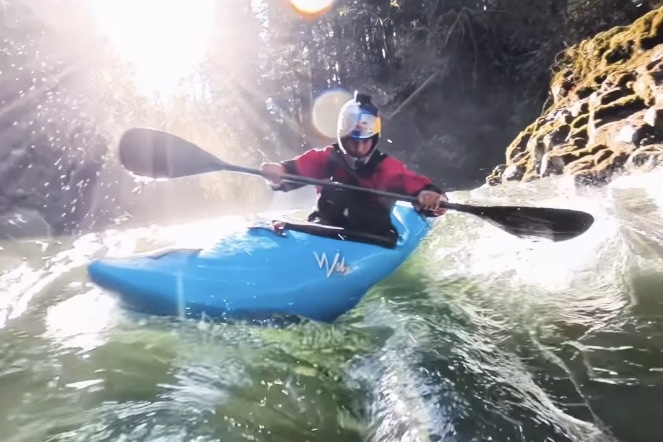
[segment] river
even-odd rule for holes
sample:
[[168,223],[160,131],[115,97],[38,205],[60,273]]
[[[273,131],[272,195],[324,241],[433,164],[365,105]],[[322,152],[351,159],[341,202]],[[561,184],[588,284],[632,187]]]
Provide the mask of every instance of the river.
[[580,238],[561,243],[521,241],[470,215],[449,213],[439,220],[429,238],[397,272],[371,290],[358,307],[331,325],[306,322],[283,329],[256,327],[241,323],[216,324],[136,315],[119,307],[112,296],[88,282],[84,265],[94,256],[126,254],[176,244],[191,245],[241,221],[241,216],[171,226],[110,230],[78,237],[1,243],[0,264],[0,438],[3,442],[144,441],[505,441],[659,441],[663,432],[663,215],[662,174],[617,179],[602,189],[575,189],[568,178],[552,178],[532,183],[453,193],[452,200],[578,208],[592,213],[598,221]]

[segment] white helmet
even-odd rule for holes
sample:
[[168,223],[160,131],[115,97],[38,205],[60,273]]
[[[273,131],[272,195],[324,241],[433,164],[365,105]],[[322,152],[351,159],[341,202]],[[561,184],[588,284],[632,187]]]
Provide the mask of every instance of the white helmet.
[[381,119],[379,115],[378,107],[371,102],[371,97],[365,94],[361,94],[355,91],[354,98],[345,103],[340,110],[337,125],[337,139],[341,150],[346,154],[351,155],[344,145],[344,140],[349,138],[356,139],[373,139],[373,143],[368,156],[372,153],[379,139],[379,135],[381,130]]

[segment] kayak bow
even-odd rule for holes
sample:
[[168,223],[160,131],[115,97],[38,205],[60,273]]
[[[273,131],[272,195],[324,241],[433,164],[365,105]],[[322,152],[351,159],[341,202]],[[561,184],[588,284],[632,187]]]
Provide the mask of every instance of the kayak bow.
[[263,225],[249,225],[245,229],[225,235],[209,248],[190,250],[174,249],[149,256],[98,259],[89,264],[88,273],[94,283],[116,294],[124,305],[132,309],[155,315],[182,315],[186,317],[204,317],[261,318],[276,316],[297,316],[330,323],[354,307],[370,288],[396,270],[411,254],[430,230],[431,221],[414,210],[410,203],[397,202],[392,209],[392,221],[399,235],[396,247],[387,247],[376,243],[375,239],[333,227],[304,223],[287,222],[282,231]]

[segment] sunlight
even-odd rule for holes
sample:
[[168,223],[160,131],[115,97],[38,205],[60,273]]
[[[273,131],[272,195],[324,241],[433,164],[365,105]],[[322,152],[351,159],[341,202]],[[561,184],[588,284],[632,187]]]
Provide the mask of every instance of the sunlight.
[[290,0],[291,6],[298,12],[306,16],[315,17],[323,14],[330,10],[335,0]]
[[116,300],[110,295],[102,294],[100,290],[95,289],[85,293],[76,295],[48,308],[45,322],[47,327],[44,336],[56,342],[63,347],[72,348],[78,348],[85,352],[100,346],[106,342],[108,330],[116,324],[118,308]]
[[201,62],[209,46],[215,20],[215,0],[88,0],[96,25],[102,34],[107,38],[118,53],[130,63],[135,71],[135,85],[140,92],[146,95],[155,95],[167,99],[178,93],[180,81],[192,74],[196,65]]

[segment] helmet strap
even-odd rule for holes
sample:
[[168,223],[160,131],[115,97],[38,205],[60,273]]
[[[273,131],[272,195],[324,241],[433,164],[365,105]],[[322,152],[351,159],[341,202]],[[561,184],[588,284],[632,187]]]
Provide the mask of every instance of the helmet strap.
[[341,147],[343,151],[343,156],[346,162],[352,169],[356,169],[368,163],[376,150],[376,147],[379,139],[379,135],[375,134],[372,138],[372,143],[371,148],[367,154],[361,157],[357,157],[350,154],[345,147],[341,143]]

